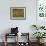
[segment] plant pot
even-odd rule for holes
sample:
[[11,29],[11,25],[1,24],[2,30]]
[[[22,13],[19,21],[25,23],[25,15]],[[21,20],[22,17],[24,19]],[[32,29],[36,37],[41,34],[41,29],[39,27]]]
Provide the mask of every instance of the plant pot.
[[43,43],[45,39],[39,39],[36,41],[40,44]]
[[37,39],[37,43],[40,43],[40,39]]

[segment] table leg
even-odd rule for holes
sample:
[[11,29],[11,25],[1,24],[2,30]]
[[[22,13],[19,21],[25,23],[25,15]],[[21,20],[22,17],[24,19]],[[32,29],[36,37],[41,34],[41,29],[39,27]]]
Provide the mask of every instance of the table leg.
[[5,33],[5,46],[7,46],[7,35]]

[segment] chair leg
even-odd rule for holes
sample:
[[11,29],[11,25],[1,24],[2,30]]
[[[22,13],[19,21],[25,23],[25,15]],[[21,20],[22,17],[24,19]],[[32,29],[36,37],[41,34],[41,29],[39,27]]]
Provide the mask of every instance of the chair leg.
[[5,46],[7,46],[7,42],[6,41],[4,42]]

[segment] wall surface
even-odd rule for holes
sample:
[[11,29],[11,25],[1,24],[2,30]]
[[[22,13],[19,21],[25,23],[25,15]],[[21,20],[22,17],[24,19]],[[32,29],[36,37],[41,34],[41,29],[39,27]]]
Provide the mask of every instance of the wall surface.
[[[26,32],[24,33],[29,32],[30,34],[30,36],[32,36],[32,32],[33,32],[30,26],[33,24],[36,24],[36,0],[0,0],[0,34],[2,34],[6,32],[9,32],[11,30],[8,30],[9,28],[14,27],[19,27],[19,32]],[[10,20],[10,7],[26,7],[26,20]]]

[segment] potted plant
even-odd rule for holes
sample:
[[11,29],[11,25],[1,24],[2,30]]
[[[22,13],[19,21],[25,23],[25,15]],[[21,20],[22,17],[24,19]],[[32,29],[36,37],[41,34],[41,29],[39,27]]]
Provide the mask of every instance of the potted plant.
[[40,41],[43,37],[46,38],[43,36],[46,36],[45,34],[46,34],[45,32],[35,32],[33,35],[36,37],[38,42],[40,43]]

